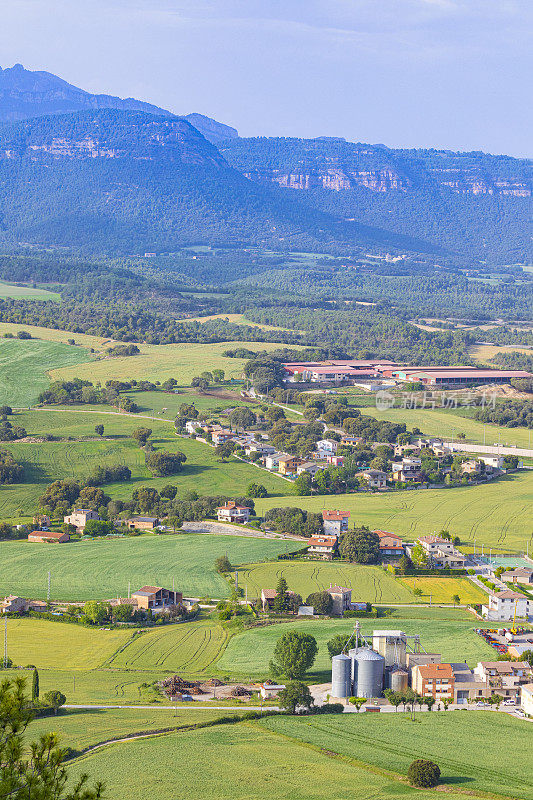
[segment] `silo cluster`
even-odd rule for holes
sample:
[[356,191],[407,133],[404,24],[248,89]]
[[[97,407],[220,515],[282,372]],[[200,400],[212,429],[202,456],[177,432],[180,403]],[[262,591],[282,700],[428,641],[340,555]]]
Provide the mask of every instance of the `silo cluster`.
[[334,656],[332,660],[332,696],[338,698],[346,698],[351,696],[362,697],[369,699],[381,696],[383,689],[385,659],[378,653],[368,647],[350,649],[348,655],[343,654]]

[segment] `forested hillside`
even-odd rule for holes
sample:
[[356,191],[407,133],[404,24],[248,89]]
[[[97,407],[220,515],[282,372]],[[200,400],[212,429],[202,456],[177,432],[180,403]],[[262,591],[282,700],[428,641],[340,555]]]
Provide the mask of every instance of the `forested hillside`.
[[498,261],[518,261],[531,259],[531,246],[528,230],[533,182],[531,161],[479,153],[457,153],[433,150],[394,150],[384,146],[347,142],[341,139],[301,139],[256,138],[230,140],[219,147],[229,163],[255,181],[264,184],[274,184],[294,190],[315,207],[361,223],[416,237],[455,254]]

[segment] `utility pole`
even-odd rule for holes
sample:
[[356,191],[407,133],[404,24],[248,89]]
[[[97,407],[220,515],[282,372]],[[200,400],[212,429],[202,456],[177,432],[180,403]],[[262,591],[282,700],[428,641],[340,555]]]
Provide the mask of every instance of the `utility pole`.
[[48,604],[50,602],[51,586],[51,573],[52,572],[48,571],[47,582],[47,600]]
[[4,654],[3,663],[4,669],[7,668],[8,661],[7,650],[7,616],[6,614],[4,621]]
[[131,586],[131,582],[128,582],[128,599],[130,599]]

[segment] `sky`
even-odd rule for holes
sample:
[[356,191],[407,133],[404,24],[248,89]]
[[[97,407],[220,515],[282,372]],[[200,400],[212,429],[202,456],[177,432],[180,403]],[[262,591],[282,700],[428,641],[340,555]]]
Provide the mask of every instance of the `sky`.
[[236,127],[242,136],[341,136],[351,141],[382,143],[395,147],[428,147],[491,152],[530,157],[533,125],[533,0],[11,0],[3,0],[0,34],[0,67],[21,63],[28,69],[49,71],[88,91],[142,99],[181,114],[199,112]]

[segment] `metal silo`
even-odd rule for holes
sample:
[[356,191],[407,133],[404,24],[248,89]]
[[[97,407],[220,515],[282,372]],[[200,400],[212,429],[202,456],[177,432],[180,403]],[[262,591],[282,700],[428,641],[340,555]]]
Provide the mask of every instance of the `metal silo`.
[[359,650],[354,656],[353,661],[353,668],[355,672],[356,678],[354,682],[354,695],[358,697],[364,697],[368,699],[382,695],[385,660],[380,654],[368,648],[364,648]]
[[403,691],[408,688],[408,674],[405,670],[399,669],[392,669],[389,675],[389,685],[391,690],[395,692]]
[[336,698],[346,698],[352,696],[352,661],[350,657],[343,654],[332,657],[332,696]]

